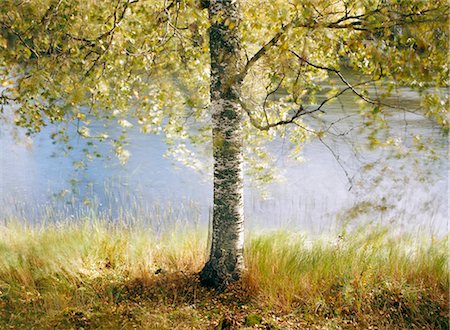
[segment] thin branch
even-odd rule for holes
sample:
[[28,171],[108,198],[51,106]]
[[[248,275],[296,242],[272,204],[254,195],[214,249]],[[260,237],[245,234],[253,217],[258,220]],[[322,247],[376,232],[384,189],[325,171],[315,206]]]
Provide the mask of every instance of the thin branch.
[[295,56],[301,61],[315,68],[328,71],[336,74],[340,79],[347,87],[344,91],[350,89],[353,93],[366,102],[373,105],[378,106],[384,106],[388,108],[395,109],[399,109],[413,114],[418,115],[415,111],[412,111],[403,107],[397,106],[387,103],[383,102],[380,100],[373,99],[364,95],[354,87],[371,82],[376,81],[376,80],[367,81],[356,85],[352,85],[342,74],[339,70],[331,67],[327,67],[315,64],[307,60],[294,51],[290,50],[291,53]]
[[265,44],[253,55],[242,70],[237,76],[236,81],[242,81],[250,70],[260,58],[264,56],[272,47],[276,45],[279,40],[286,30],[295,25],[296,20],[294,20],[288,24],[282,26],[279,32],[278,32]]
[[83,79],[89,75],[100,60],[108,51],[111,46],[114,36],[114,32],[120,23],[123,19],[130,3],[128,1],[125,3],[121,12],[118,17],[118,12],[120,4],[121,4],[121,0],[118,0],[113,15],[113,24],[112,28],[98,37],[97,40],[100,40],[106,37],[110,37],[109,38],[108,42],[103,52],[98,55],[89,68],[86,72]]
[[346,177],[350,185],[348,189],[349,192],[353,187],[353,177],[350,177],[350,176],[347,170],[341,161],[339,156],[328,144],[324,142],[323,138],[321,136],[317,135],[317,137],[322,144],[326,147],[333,156],[345,174]]
[[267,131],[271,128],[284,125],[295,123],[295,120],[302,116],[304,112],[304,108],[301,104],[299,107],[291,118],[285,120],[281,120],[273,123],[268,122],[266,125],[262,125],[259,123],[257,121],[253,116],[253,115],[244,102],[241,99],[240,104],[241,106],[247,114],[252,125],[256,128],[263,131]]
[[37,51],[30,45],[28,43],[19,32],[18,32],[10,26],[7,24],[3,22],[0,22],[1,26],[5,29],[9,31],[13,34],[18,37],[19,41],[29,50],[34,54],[36,58],[39,58],[39,52]]
[[352,89],[353,92],[354,87],[371,83],[378,80],[368,80],[363,82],[362,82],[355,85],[349,86],[341,90],[334,95],[322,101],[320,105],[315,109],[305,112],[305,114],[313,113],[319,111],[321,111],[321,108],[328,102],[337,98],[343,94],[347,91]]
[[283,75],[283,76],[280,80],[275,89],[274,89],[268,93],[267,94],[263,103],[263,109],[267,125],[268,123],[269,125],[269,121],[268,116],[266,110],[266,105],[269,97],[278,91],[282,84],[285,78],[285,75]]
[[113,20],[113,26],[108,30],[103,33],[92,39],[81,37],[76,36],[66,33],[66,36],[74,40],[84,42],[88,44],[92,47],[99,41],[103,39],[112,35],[120,24],[123,19],[124,19],[126,12],[130,5],[139,2],[139,0],[127,1],[123,6],[123,8],[119,15],[118,14],[119,7],[121,3],[121,0],[118,0],[113,13],[109,16],[107,20],[109,20],[112,16]]
[[40,24],[45,24],[47,29],[48,25],[49,19],[58,14],[57,13],[57,12],[63,0],[59,0],[56,4],[54,3],[51,4],[43,16],[40,21]]

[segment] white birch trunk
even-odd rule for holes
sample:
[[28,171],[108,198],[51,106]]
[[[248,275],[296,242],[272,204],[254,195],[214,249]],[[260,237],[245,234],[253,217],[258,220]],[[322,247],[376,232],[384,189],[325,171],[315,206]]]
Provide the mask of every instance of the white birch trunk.
[[200,275],[201,282],[207,286],[223,289],[232,281],[239,279],[244,266],[243,260],[244,218],[243,214],[242,131],[242,111],[239,101],[241,83],[237,78],[240,67],[240,36],[238,28],[241,19],[237,0],[216,0],[210,1],[208,9],[211,25],[209,33],[210,39],[211,67],[211,107],[213,122],[214,185],[214,203],[213,212],[212,243],[209,259]]

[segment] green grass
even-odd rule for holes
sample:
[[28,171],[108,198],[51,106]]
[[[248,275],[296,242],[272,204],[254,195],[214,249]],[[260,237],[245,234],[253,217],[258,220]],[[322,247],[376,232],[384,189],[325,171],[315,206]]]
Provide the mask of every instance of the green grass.
[[0,226],[0,328],[45,329],[134,329],[205,329],[220,325],[234,328],[331,329],[365,329],[371,326],[386,329],[424,328],[429,329],[448,329],[448,294],[449,284],[447,239],[436,240],[414,236],[392,236],[386,230],[373,228],[361,229],[339,237],[312,238],[303,234],[280,231],[250,236],[246,241],[245,257],[247,268],[242,280],[220,294],[200,287],[196,275],[205,261],[207,232],[203,230],[176,228],[159,236],[140,224],[109,224],[104,220],[79,219],[74,222],[30,226],[16,222]]
[[386,230],[370,229],[368,233],[362,231],[330,241],[321,239],[308,242],[307,238],[284,232],[253,238],[249,244],[247,262],[249,269],[245,278],[247,286],[259,294],[261,300],[270,305],[288,311],[294,311],[307,317],[338,318],[365,327],[375,323],[388,328],[422,326],[433,328],[448,328],[448,257],[446,240],[439,241],[421,240],[411,237],[389,237]]

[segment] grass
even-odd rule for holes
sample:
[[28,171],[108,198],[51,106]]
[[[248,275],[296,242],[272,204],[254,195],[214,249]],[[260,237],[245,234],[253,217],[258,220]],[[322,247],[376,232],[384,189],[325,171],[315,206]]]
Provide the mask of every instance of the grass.
[[215,328],[310,329],[366,329],[370,328],[393,329],[448,329],[449,280],[447,239],[420,239],[416,236],[393,236],[383,229],[362,229],[333,238],[328,237],[312,238],[302,234],[280,231],[249,236],[246,243],[245,256],[247,268],[241,280],[220,294],[200,287],[196,276],[206,259],[207,231],[182,227],[158,235],[140,224],[110,224],[105,220],[79,219],[73,222],[32,226],[17,222],[0,225],[0,329],[7,329],[211,329]]

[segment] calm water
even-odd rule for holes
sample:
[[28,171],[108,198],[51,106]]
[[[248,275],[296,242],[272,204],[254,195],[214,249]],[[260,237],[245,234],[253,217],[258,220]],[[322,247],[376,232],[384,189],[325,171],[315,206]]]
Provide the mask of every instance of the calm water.
[[[406,151],[412,146],[411,134],[419,134],[432,138],[436,159],[430,162],[423,153],[413,152],[407,157],[396,159],[391,149],[368,150],[361,147],[365,134],[355,128],[344,138],[327,137],[325,142],[335,152],[335,156],[318,140],[304,145],[303,162],[288,160],[289,143],[279,140],[269,146],[285,179],[268,186],[269,196],[262,197],[260,191],[253,188],[251,178],[246,178],[246,215],[250,227],[266,228],[289,226],[315,232],[332,231],[342,226],[344,219],[351,224],[372,221],[376,223],[391,223],[401,230],[418,230],[442,234],[448,232],[448,184],[447,139],[433,123],[422,117],[403,112],[390,118],[391,134],[404,142]],[[94,207],[95,212],[104,212],[116,219],[123,211],[132,217],[135,211],[155,217],[169,209],[173,218],[188,218],[203,222],[208,220],[212,198],[212,184],[209,176],[195,171],[164,157],[166,147],[160,136],[140,134],[137,128],[129,132],[131,159],[122,167],[117,160],[98,159],[90,163],[86,170],[75,173],[72,163],[81,157],[86,142],[76,136],[72,141],[75,151],[64,157],[49,136],[55,129],[50,126],[34,138],[31,145],[16,142],[8,132],[8,127],[2,124],[0,139],[0,219],[16,216],[38,219],[50,208],[57,208],[69,215]],[[342,117],[349,117],[335,124],[336,129],[341,132],[361,125],[353,99],[348,96],[327,108],[324,120],[331,123]],[[417,106],[418,95],[408,90],[402,90],[395,100],[405,106]],[[69,183],[74,177],[79,181],[75,186]],[[341,165],[352,179],[351,185]],[[353,150],[352,143],[357,145],[358,153]],[[336,161],[338,156],[341,164]]]

